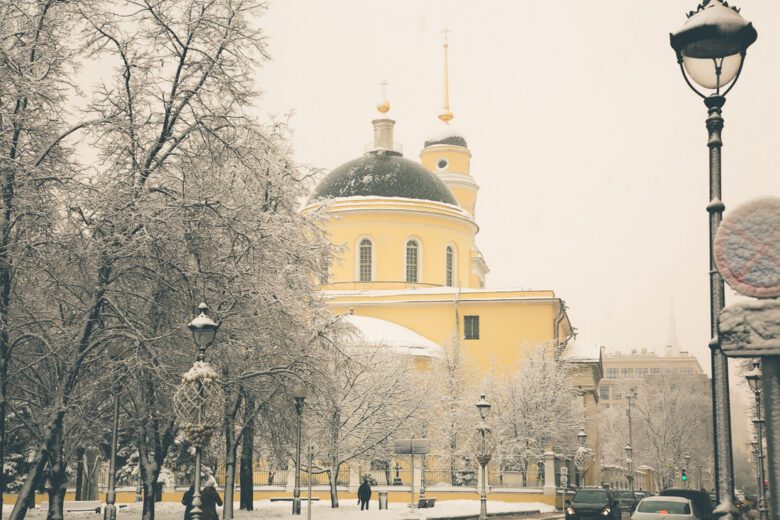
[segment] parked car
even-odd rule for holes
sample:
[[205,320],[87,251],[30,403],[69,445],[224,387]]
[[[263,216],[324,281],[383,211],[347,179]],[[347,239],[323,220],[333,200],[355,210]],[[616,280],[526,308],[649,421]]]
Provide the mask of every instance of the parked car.
[[621,520],[621,509],[618,501],[610,490],[596,487],[587,487],[578,490],[567,507],[565,516],[566,520],[583,520],[588,519],[615,520]]
[[704,520],[695,514],[693,504],[691,500],[683,497],[671,496],[653,496],[642,499],[630,519],[635,520]]
[[695,518],[703,520],[714,520],[713,510],[713,506],[708,492],[700,490],[683,488],[669,488],[661,491],[660,496],[669,497],[673,496],[685,498],[690,500],[693,506]]
[[622,511],[630,513],[634,511],[636,507],[640,500],[635,493],[629,490],[614,490],[613,493],[618,501],[620,505]]

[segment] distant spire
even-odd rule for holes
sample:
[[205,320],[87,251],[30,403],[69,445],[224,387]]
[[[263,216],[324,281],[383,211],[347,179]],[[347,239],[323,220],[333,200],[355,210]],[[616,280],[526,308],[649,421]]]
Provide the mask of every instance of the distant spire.
[[380,103],[376,107],[379,112],[383,114],[387,113],[390,108],[390,103],[387,98],[386,88],[389,84],[386,80],[382,80],[379,84],[382,88],[381,95],[381,99]]
[[454,116],[450,111],[449,98],[448,73],[448,42],[447,35],[450,31],[446,28],[443,30],[444,38],[444,103],[443,112],[438,117],[440,120],[449,125]]

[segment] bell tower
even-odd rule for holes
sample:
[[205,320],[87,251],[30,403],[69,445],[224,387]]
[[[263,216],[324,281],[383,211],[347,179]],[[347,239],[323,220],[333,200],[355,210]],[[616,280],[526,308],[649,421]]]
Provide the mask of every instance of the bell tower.
[[454,116],[450,109],[448,73],[448,44],[447,37],[448,29],[444,29],[444,83],[443,110],[438,117],[442,123],[433,136],[427,138],[420,153],[420,158],[423,165],[438,176],[450,189],[461,207],[475,216],[476,196],[479,187],[470,174],[470,165],[471,153],[463,136],[451,123]]

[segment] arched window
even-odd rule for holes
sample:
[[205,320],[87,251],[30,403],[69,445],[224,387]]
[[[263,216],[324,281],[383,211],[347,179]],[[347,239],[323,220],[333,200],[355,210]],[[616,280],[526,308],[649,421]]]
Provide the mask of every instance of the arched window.
[[445,282],[446,286],[453,287],[453,272],[454,252],[452,246],[446,246],[445,272]]
[[406,244],[406,282],[414,283],[418,281],[419,246],[416,240],[409,240]]
[[368,282],[372,281],[372,242],[366,238],[360,242],[359,251],[359,280],[362,282]]

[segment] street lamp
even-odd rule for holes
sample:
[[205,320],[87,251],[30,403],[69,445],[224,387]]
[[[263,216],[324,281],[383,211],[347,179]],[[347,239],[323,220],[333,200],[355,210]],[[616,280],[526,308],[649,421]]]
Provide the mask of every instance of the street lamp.
[[223,396],[216,371],[205,360],[205,351],[214,341],[219,325],[208,316],[208,306],[202,302],[198,308],[200,313],[188,326],[198,350],[196,361],[190,369],[185,373],[174,397],[175,412],[180,425],[185,431],[196,450],[195,461],[194,489],[191,514],[192,520],[201,520],[203,514],[200,488],[201,456],[202,448],[208,444],[213,433],[219,425],[223,409]]
[[761,384],[761,370],[758,362],[754,362],[753,367],[745,376],[750,388],[754,393],[756,404],[756,415],[754,421],[757,439],[758,461],[759,479],[760,484],[759,489],[759,515],[761,520],[768,520],[768,512],[765,489],[763,483],[765,479],[764,465],[763,438],[763,427],[764,421],[761,414],[761,393],[762,389]]
[[585,476],[591,462],[589,449],[584,446],[587,439],[587,435],[585,432],[583,427],[581,427],[579,433],[577,434],[577,438],[580,444],[575,454],[574,461],[579,477],[578,478],[578,483],[580,487],[585,486]]
[[300,483],[301,449],[301,428],[303,408],[306,395],[306,388],[301,384],[297,384],[293,389],[293,395],[295,403],[295,409],[297,417],[296,448],[295,473],[295,482],[293,494],[293,504],[292,515],[301,515]]
[[[118,437],[119,400],[120,388],[117,380],[114,391],[114,397],[112,423],[112,437],[111,441],[107,491],[106,492],[106,505],[104,509],[104,520],[116,520],[116,492],[115,488],[116,474],[116,460]],[[108,348],[109,357],[114,361],[119,361],[126,357],[129,346],[118,344],[111,344]]]
[[[731,441],[727,360],[720,348],[717,331],[719,313],[724,307],[724,289],[722,277],[716,267],[713,252],[713,242],[725,208],[721,194],[721,132],[723,125],[721,110],[725,102],[725,96],[735,84],[742,70],[747,49],[758,37],[751,23],[745,20],[734,7],[730,7],[721,0],[704,0],[697,10],[688,14],[688,19],[680,30],[669,36],[685,81],[694,92],[702,98],[708,110],[706,124],[708,131],[710,199],[707,209],[709,216],[710,306],[713,419],[715,475],[717,499],[728,504],[720,509],[733,513],[734,476]],[[706,96],[692,84],[691,79],[710,94]]]
[[629,482],[629,486],[632,493],[632,499],[634,496],[634,482],[633,461],[632,457],[633,449],[630,443],[625,446],[627,469],[627,478]]
[[485,395],[481,395],[480,399],[475,405],[480,413],[481,421],[477,426],[471,440],[472,447],[481,466],[481,476],[482,482],[480,504],[480,520],[487,520],[486,495],[486,484],[487,478],[486,471],[486,467],[490,460],[495,449],[496,443],[492,430],[487,426],[485,422],[491,407],[490,403],[486,400]]
[[685,477],[684,487],[687,488],[689,487],[688,472],[688,470],[690,466],[690,462],[691,458],[689,454],[685,453],[687,454],[682,458],[684,459],[684,463],[683,474]]

